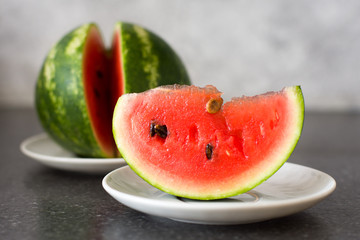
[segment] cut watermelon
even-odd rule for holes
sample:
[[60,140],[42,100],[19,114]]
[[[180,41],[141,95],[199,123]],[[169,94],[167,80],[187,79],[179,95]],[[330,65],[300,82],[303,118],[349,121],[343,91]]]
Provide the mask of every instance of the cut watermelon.
[[113,41],[110,51],[105,48],[98,27],[94,24],[86,24],[75,29],[66,35],[52,48],[44,62],[36,84],[35,103],[39,118],[44,129],[54,140],[66,149],[82,157],[119,157],[112,133],[112,114],[118,97],[124,93],[135,92],[140,92],[157,86],[169,84],[190,84],[190,80],[187,74],[185,67],[178,56],[167,43],[154,33],[138,25],[118,21],[115,26]]
[[113,133],[117,147],[128,164],[137,174],[152,185],[170,194],[183,197],[203,200],[225,198],[246,192],[263,182],[277,171],[289,157],[297,143],[302,131],[304,112],[304,104],[302,92],[300,86],[288,87],[279,92],[272,92],[252,97],[235,98],[221,106],[222,102],[221,93],[213,86],[202,87],[173,85],[160,87],[137,94],[126,94],[119,98],[115,110],[113,120]]

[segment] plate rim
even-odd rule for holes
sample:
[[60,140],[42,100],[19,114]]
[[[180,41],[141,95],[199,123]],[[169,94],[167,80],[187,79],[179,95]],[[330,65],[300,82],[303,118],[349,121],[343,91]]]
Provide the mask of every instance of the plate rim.
[[[215,211],[231,210],[238,209],[236,210],[244,209],[248,210],[257,209],[261,209],[272,208],[282,206],[282,207],[287,206],[285,207],[293,206],[299,204],[305,204],[316,203],[327,197],[329,195],[336,189],[336,183],[335,179],[328,174],[313,168],[294,163],[287,162],[283,165],[292,165],[295,167],[299,167],[304,168],[308,170],[317,172],[327,177],[328,181],[327,185],[319,191],[309,195],[292,199],[279,200],[272,202],[239,202],[238,204],[234,203],[230,204],[226,203],[216,203],[216,207],[212,204],[206,204],[207,201],[191,202],[191,204],[179,204],[179,202],[166,202],[166,206],[164,206],[164,202],[160,200],[156,199],[150,199],[145,197],[137,196],[119,191],[113,188],[107,184],[107,180],[114,174],[119,171],[126,169],[132,170],[128,165],[121,167],[110,172],[103,178],[102,183],[104,189],[112,196],[114,196],[109,192],[118,194],[124,196],[130,200],[143,203],[146,198],[146,206],[154,206],[164,208],[175,208],[183,210],[200,211],[208,210]],[[143,183],[147,183],[145,179]],[[126,204],[120,201],[121,203]]]
[[[45,132],[28,137],[20,143],[20,151],[26,156],[33,160],[50,168],[64,171],[80,173],[87,174],[98,174],[105,175],[111,171],[127,164],[123,158],[81,158],[76,156],[76,155],[65,149],[58,144]],[[59,148],[63,151],[58,154],[51,155],[51,151],[43,154],[41,151],[44,146],[49,146],[45,144],[49,144]],[[32,144],[38,144],[36,148],[32,148]],[[61,153],[65,153],[67,155],[62,156]]]
[[[33,159],[42,160],[40,161],[48,162],[71,163],[83,164],[87,164],[91,161],[91,164],[101,164],[105,163],[109,164],[111,163],[115,164],[120,163],[125,163],[124,159],[122,158],[89,158],[83,157],[85,158],[76,157],[75,155],[72,157],[62,157],[49,155],[45,154],[41,154],[37,152],[32,151],[27,147],[31,144],[48,139],[49,140],[60,147],[47,133],[41,133],[29,137],[22,141],[20,145],[20,149],[23,154]],[[66,152],[68,150],[62,149]]]

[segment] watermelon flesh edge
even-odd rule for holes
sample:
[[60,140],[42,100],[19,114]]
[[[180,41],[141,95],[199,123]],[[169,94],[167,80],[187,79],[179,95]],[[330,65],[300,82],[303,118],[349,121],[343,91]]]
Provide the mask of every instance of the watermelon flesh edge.
[[[113,121],[113,132],[117,147],[130,167],[140,176],[152,185],[170,194],[187,198],[204,200],[224,198],[244,193],[260,184],[274,174],[284,163],[288,159],[295,147],[301,134],[304,116],[304,101],[300,86],[288,87],[279,92],[272,92],[252,97],[237,98],[223,105],[220,111],[214,114],[206,112],[205,104],[212,98],[218,99],[222,95],[213,87],[207,87],[202,89],[194,87],[172,87],[161,87],[139,94],[126,94],[119,99],[115,109]],[[168,136],[164,139],[157,136],[151,137],[149,133],[150,125],[153,121],[167,126]],[[210,160],[206,158],[205,149],[209,142],[213,147],[213,152]]]
[[111,50],[111,68],[112,85],[111,87],[112,91],[111,108],[111,112],[112,114],[118,99],[124,92],[124,78],[123,63],[121,51],[122,51],[121,42],[121,29],[116,26],[114,30],[114,31]]
[[106,157],[114,157],[118,155],[118,152],[114,142],[111,127],[113,109],[114,105],[112,102],[114,96],[119,96],[115,88],[110,85],[113,84],[111,72],[111,57],[105,54],[106,50],[102,40],[102,38],[96,26],[92,26],[89,31],[85,46],[84,53],[83,69],[84,77],[83,77],[86,102],[91,124],[95,138]]

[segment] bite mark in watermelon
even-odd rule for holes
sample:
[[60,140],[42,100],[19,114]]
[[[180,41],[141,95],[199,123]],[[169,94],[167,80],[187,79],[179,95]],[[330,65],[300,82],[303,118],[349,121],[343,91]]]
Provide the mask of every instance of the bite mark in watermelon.
[[[117,147],[130,167],[140,176],[152,185],[173,195],[195,199],[216,199],[228,197],[243,193],[253,188],[263,182],[277,171],[289,157],[296,145],[301,134],[304,115],[304,104],[302,92],[300,86],[288,87],[278,92],[272,92],[252,97],[234,98],[223,105],[218,111],[209,112],[207,108],[208,101],[222,102],[221,94],[214,86],[207,86],[203,88],[176,85],[156,88],[139,94],[125,94],[118,100],[113,117],[113,132]],[[155,125],[166,126],[166,135],[160,136],[154,129]]]

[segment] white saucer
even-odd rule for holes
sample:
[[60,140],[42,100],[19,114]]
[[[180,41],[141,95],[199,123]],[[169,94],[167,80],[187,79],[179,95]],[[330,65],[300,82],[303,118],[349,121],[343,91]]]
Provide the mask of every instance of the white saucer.
[[21,151],[27,156],[47,166],[58,169],[63,170],[87,173],[98,174],[105,174],[113,170],[122,166],[126,165],[125,161],[121,158],[80,158],[68,151],[64,149],[52,140],[48,135],[43,133],[29,138],[23,141],[20,146]]
[[128,165],[113,171],[105,176],[102,183],[105,190],[118,201],[131,208],[147,214],[168,218],[179,221],[203,224],[242,224],[262,221],[285,216],[307,209],[322,200],[335,190],[336,184],[335,180],[330,176],[317,170],[299,165],[290,163],[285,163],[285,165],[275,174],[265,182],[247,193],[230,198],[210,201],[201,201],[175,197],[159,190],[151,186],[132,171]]

